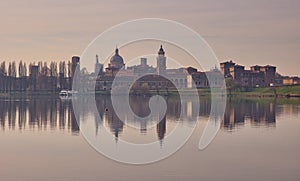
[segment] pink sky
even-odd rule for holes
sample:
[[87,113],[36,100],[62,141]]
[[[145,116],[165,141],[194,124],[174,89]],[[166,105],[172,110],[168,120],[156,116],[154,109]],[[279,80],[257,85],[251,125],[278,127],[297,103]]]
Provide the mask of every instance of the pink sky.
[[171,19],[187,25],[203,36],[213,49],[220,61],[231,59],[248,67],[257,64],[263,65],[268,64],[277,66],[280,73],[288,75],[300,75],[299,65],[300,35],[300,0],[254,0],[250,1],[238,0],[166,0],[162,1],[134,0],[130,1],[120,0],[103,1],[99,0],[29,0],[25,1],[9,0],[0,3],[0,61],[30,61],[69,60],[72,55],[80,55],[89,43],[104,30],[116,24],[133,19],[150,17]]

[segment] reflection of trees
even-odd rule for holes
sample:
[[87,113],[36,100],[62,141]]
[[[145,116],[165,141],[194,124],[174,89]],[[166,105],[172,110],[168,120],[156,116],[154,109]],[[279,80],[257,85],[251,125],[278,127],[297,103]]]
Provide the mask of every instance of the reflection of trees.
[[8,116],[8,120],[9,128],[10,126],[13,130],[15,128],[16,114],[16,107],[15,102],[13,102],[9,101],[8,109],[9,109]]
[[19,108],[18,111],[19,115],[18,120],[19,129],[21,130],[25,128],[27,120],[26,122],[26,114],[28,106],[26,105],[27,103],[26,101],[22,101],[21,103],[20,101],[20,104],[18,108]]
[[79,129],[77,125],[75,117],[72,109],[71,102],[69,101],[64,102],[58,99],[53,98],[46,98],[34,99],[36,98],[28,99],[20,99],[16,100],[12,99],[4,100],[0,100],[0,125],[2,129],[10,128],[14,129],[17,125],[20,130],[25,129],[50,129],[52,130],[57,129],[64,130],[66,129],[71,130],[72,133],[78,133]]

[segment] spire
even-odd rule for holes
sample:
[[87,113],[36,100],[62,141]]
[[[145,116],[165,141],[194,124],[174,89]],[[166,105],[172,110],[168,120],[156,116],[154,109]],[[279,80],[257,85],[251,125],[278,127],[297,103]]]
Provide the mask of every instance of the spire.
[[99,62],[98,55],[96,53],[96,62],[98,65]]
[[165,55],[165,52],[161,44],[158,54],[161,55]]
[[119,54],[119,50],[116,44],[115,54],[118,55]]

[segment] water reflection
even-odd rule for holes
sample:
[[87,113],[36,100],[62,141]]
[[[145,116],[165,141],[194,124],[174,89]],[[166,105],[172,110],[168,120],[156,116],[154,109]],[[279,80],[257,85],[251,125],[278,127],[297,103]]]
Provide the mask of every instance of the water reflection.
[[232,131],[236,128],[240,128],[240,127],[245,125],[245,122],[249,121],[252,127],[261,127],[259,126],[268,127],[275,127],[276,125],[276,101],[274,100],[266,100],[260,101],[262,100],[237,99],[233,99],[235,100],[229,100],[227,104],[223,122],[222,127],[226,130]]
[[[21,130],[69,130],[73,135],[78,135],[79,131],[72,108],[72,104],[70,100],[62,100],[55,98],[35,98],[27,99],[0,99],[0,127],[3,131],[7,129],[12,130],[18,129]],[[300,110],[300,100],[253,99],[229,99],[227,103],[225,114],[221,126],[222,130],[231,132],[243,128],[245,124],[249,124],[253,128],[276,128],[276,117],[282,114],[299,114]],[[157,119],[163,120],[156,124],[155,128],[151,126],[155,120],[152,122],[143,121],[139,122],[129,117],[126,118],[125,122],[136,125],[139,129],[139,134],[150,134],[153,129],[156,135],[156,139],[163,140],[166,134],[171,130],[167,129],[172,126],[172,122],[182,122],[183,125],[189,125],[196,119],[188,119],[198,117],[207,119],[211,111],[209,98],[200,98],[200,107],[195,106],[193,99],[188,100],[181,104],[180,99],[176,97],[165,98],[168,106],[166,115]],[[127,127],[118,117],[114,111],[109,97],[105,96],[101,96],[96,99],[97,107],[101,119],[97,119],[97,115],[89,115],[94,113],[91,112],[89,107],[84,107],[79,111],[80,115],[80,119],[83,123],[87,119],[93,118],[95,123],[95,134],[97,135],[99,130],[98,128],[103,125],[109,128],[111,132],[115,135],[116,139],[120,136]],[[148,105],[150,97],[136,96],[130,98],[130,104],[135,114],[142,117],[147,116],[150,112]],[[187,119],[179,120],[181,113]],[[199,119],[206,121],[205,119]]]
[[11,130],[19,129],[20,130],[37,130],[53,130],[57,129],[70,131],[72,134],[77,135],[79,132],[79,128],[76,121],[72,108],[71,101],[67,100],[62,100],[54,98],[35,98],[27,99],[0,99],[0,126],[2,130],[8,129]]

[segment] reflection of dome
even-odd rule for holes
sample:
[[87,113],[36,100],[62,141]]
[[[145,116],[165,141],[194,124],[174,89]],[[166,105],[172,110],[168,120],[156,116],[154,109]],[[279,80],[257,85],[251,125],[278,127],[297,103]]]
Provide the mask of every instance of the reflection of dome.
[[114,65],[114,64],[118,64],[123,66],[124,62],[122,57],[119,55],[119,51],[118,48],[116,48],[115,53],[116,54],[112,56],[110,60],[110,63]]

